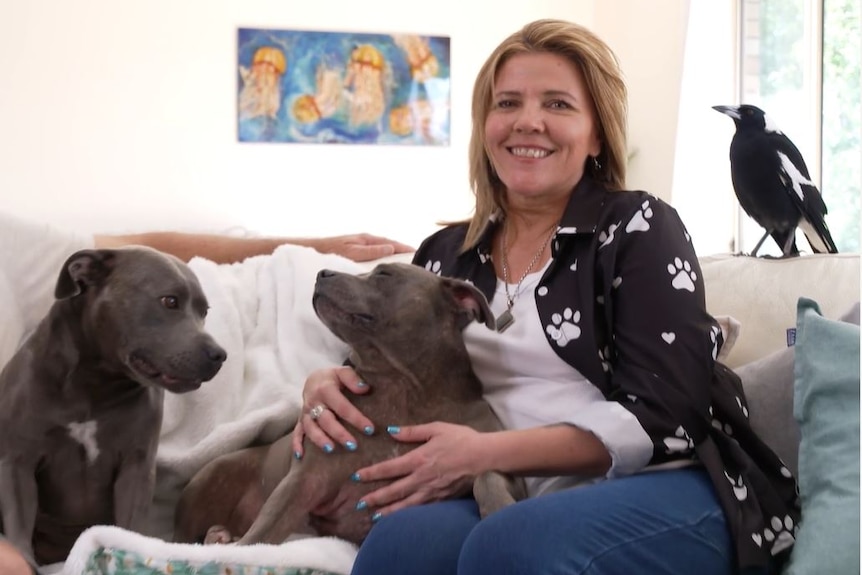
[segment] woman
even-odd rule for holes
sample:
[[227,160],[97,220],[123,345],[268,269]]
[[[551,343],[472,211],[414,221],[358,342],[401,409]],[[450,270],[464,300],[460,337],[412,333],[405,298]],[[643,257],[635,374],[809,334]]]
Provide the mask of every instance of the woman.
[[[625,191],[626,89],[613,51],[587,29],[565,21],[543,20],[531,23],[502,42],[482,67],[474,87],[470,167],[476,205],[472,220],[447,226],[427,239],[416,252],[414,262],[441,274],[471,280],[487,295],[498,318],[498,332],[469,327],[464,336],[487,397],[508,431],[483,434],[458,425],[435,423],[390,429],[396,439],[419,444],[409,454],[357,471],[360,481],[393,480],[356,503],[356,513],[368,513],[375,525],[358,552],[354,575],[393,573],[701,573],[768,572],[788,555],[799,514],[794,481],[782,463],[751,431],[739,379],[715,359],[723,342],[716,321],[705,311],[704,286],[690,237],[673,208],[645,192]],[[350,405],[343,392],[366,393],[369,387],[347,366],[313,372],[305,384],[303,414],[294,431],[294,449],[301,458],[304,438],[327,451],[356,440],[347,426],[368,431],[374,423]],[[475,501],[461,497],[478,474],[491,469],[526,477],[531,497],[480,521]],[[337,535],[338,525],[319,525]]]

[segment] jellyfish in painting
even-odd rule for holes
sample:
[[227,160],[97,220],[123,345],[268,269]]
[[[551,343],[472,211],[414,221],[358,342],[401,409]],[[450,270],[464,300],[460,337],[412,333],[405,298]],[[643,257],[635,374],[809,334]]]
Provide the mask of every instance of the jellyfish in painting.
[[413,80],[421,83],[432,77],[437,76],[440,68],[438,60],[431,50],[427,39],[416,35],[393,35],[392,38],[395,43],[405,54]]
[[278,48],[270,46],[265,46],[257,49],[253,56],[251,67],[247,68],[240,66],[239,70],[243,85],[239,98],[239,119],[248,119],[260,117],[275,119],[279,110],[281,97],[279,80],[287,68],[286,59],[283,52]]
[[427,99],[412,100],[407,103],[392,109],[389,115],[389,129],[391,133],[403,137],[419,135],[422,141],[429,142],[434,142],[433,125],[434,107],[428,100]]
[[299,122],[310,123],[333,116],[339,111],[343,101],[343,87],[341,71],[336,68],[329,68],[321,63],[317,68],[316,73],[315,94],[303,94],[296,99],[293,106],[293,115]]
[[384,113],[386,105],[385,68],[386,62],[380,51],[370,44],[356,45],[352,52],[347,67],[347,74],[344,81],[344,86],[348,90],[349,100],[349,123],[355,127],[375,125],[379,123]]

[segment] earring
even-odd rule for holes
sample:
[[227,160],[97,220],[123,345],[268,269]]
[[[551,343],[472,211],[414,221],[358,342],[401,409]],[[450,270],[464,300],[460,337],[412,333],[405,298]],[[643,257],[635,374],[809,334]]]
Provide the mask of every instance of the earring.
[[601,172],[602,166],[599,160],[598,156],[594,156],[593,158],[592,156],[593,168],[594,172],[598,174],[599,173]]

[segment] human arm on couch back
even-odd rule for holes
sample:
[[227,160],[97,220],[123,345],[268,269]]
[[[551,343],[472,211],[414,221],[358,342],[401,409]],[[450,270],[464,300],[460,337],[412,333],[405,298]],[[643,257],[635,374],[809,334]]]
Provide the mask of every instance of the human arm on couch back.
[[166,231],[118,235],[94,235],[96,248],[113,248],[131,244],[144,245],[172,254],[186,261],[196,256],[202,257],[220,263],[234,263],[256,255],[269,254],[280,245],[289,244],[310,247],[321,253],[332,253],[357,261],[369,261],[399,253],[408,253],[413,251],[412,247],[391,239],[364,233],[314,238],[260,237],[240,237],[223,234],[189,233]]

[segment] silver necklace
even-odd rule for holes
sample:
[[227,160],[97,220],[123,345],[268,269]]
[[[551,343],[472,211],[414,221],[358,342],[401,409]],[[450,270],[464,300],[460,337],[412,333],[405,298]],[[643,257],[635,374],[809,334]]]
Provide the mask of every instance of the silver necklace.
[[504,224],[502,243],[502,268],[505,292],[507,301],[506,308],[496,319],[496,330],[501,333],[510,327],[515,320],[512,311],[515,300],[520,293],[521,285],[528,275],[532,272],[533,268],[542,256],[557,227],[557,223],[551,226],[549,234],[542,243],[539,249],[535,254],[514,288],[514,292],[510,294],[509,289],[509,280],[508,259],[507,230]]

